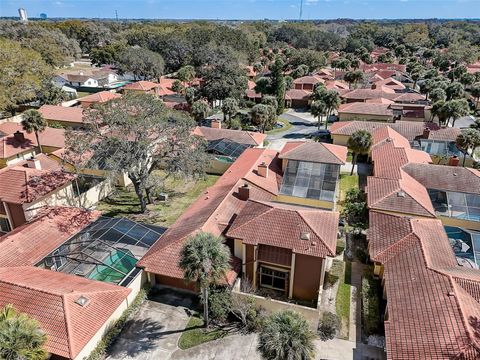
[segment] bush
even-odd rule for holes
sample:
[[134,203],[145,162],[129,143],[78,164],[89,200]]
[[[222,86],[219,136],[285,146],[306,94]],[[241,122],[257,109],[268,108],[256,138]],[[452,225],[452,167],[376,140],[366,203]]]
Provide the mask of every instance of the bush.
[[237,130],[241,130],[242,126],[242,124],[239,118],[232,118],[230,122],[229,123],[229,129]]
[[338,317],[334,314],[330,312],[325,312],[323,315],[321,320],[319,324],[318,331],[320,337],[322,341],[333,339],[336,335],[339,328],[339,321]]
[[340,239],[337,241],[336,250],[336,255],[339,255],[345,250],[346,244],[344,239]]
[[369,260],[369,255],[365,250],[361,248],[357,248],[355,252],[355,255],[358,260],[362,263],[367,264]]
[[232,295],[230,290],[223,287],[218,287],[216,288],[211,288],[209,292],[209,312],[211,319],[219,322],[223,322],[227,320],[229,314],[232,308]]
[[364,329],[366,336],[382,333],[381,308],[381,299],[382,293],[380,280],[374,278],[371,270],[365,272],[362,278],[362,289],[361,293],[362,297],[362,317]]

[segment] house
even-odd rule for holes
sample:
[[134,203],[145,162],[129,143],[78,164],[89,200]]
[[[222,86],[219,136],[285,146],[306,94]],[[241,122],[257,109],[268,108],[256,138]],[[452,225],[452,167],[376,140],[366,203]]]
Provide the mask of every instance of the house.
[[56,105],[42,105],[38,110],[47,121],[50,126],[59,125],[65,128],[71,128],[76,129],[80,128],[84,126],[83,117],[84,108],[80,107],[67,107]]
[[221,122],[217,120],[212,120],[212,127],[196,127],[192,133],[203,138],[207,141],[207,152],[212,154],[212,160],[207,170],[208,173],[223,174],[232,164],[246,149],[254,147],[263,147],[266,135],[261,133],[238,130],[224,129],[221,128]]
[[161,236],[163,229],[151,226],[145,226],[127,219],[101,217],[99,212],[67,207],[47,208],[32,220],[0,238],[0,308],[10,303],[18,310],[37,320],[47,336],[46,350],[50,353],[51,359],[70,359],[81,360],[87,358],[108,330],[132,302],[147,279],[141,270],[135,267],[136,262]]
[[23,166],[17,165],[5,168],[0,170],[0,219],[1,231],[5,232],[17,228],[36,216],[36,214],[46,206],[71,205],[75,202],[75,196],[72,184],[75,176],[64,172],[60,169],[53,166],[48,169],[41,169],[41,164],[47,162],[53,161],[45,158],[42,162],[37,158],[33,158],[26,161]]
[[334,80],[334,74],[332,70],[331,69],[323,68],[319,70],[314,74],[325,80]]
[[282,162],[283,180],[276,201],[303,205],[328,209],[334,209],[336,204],[340,167],[345,164],[347,156],[347,147],[317,142],[309,142],[297,141],[286,143],[279,155]]
[[95,104],[104,103],[111,100],[116,99],[121,97],[121,95],[119,94],[113,93],[109,91],[100,91],[102,92],[95,93],[78,99],[78,101],[84,109],[85,108],[89,107]]
[[286,91],[285,96],[285,102],[287,107],[296,108],[304,108],[308,107],[311,102],[311,92],[306,90],[295,89],[291,89]]
[[377,121],[392,122],[394,116],[393,111],[388,103],[386,104],[382,103],[356,102],[351,103],[341,104],[338,110],[338,116],[340,121],[361,120],[367,120]]
[[[277,196],[282,183],[282,162],[276,151],[259,148],[249,148],[242,153],[228,171],[223,174],[215,185],[206,190],[166,232],[139,262],[138,266],[148,273],[153,284],[157,284],[190,290],[196,290],[194,284],[186,284],[183,279],[183,273],[178,264],[182,247],[189,237],[201,231],[211,233],[216,236],[224,236],[232,254],[231,263],[232,268],[221,282],[231,286],[250,279],[258,291],[272,290],[283,299],[291,298],[306,300],[316,309],[321,280],[324,276],[325,258],[334,255],[338,222],[338,213],[279,202]],[[312,276],[308,280],[301,276],[308,270]],[[315,316],[318,323],[318,311],[312,310]],[[243,273],[243,280],[237,279]],[[260,273],[265,276],[259,279]],[[248,221],[247,217],[255,223]]]
[[395,90],[383,86],[381,89],[356,89],[345,93],[341,95],[342,99],[347,103],[356,102],[365,102],[370,99],[375,99],[382,98],[391,100],[398,103],[415,103],[424,102],[425,100],[424,96],[420,94],[414,92],[396,93]]
[[406,88],[406,86],[399,81],[390,77],[388,77],[388,78],[376,81],[372,84],[371,88],[373,89],[377,89],[388,88],[393,90],[396,92],[403,92]]
[[337,237],[337,226],[340,215],[336,212],[326,211],[272,202],[249,200],[233,221],[226,234],[228,238],[234,239],[234,255],[242,260],[243,272],[255,289],[265,289],[278,292],[286,297],[316,303],[324,281],[326,258],[335,256],[335,249]]
[[75,73],[63,73],[59,75],[55,76],[53,80],[55,85],[59,87],[68,86],[75,88],[86,87],[93,88],[104,87],[108,87],[114,83],[118,81],[118,76],[113,71],[106,69],[99,69],[97,70],[86,71],[82,71]]
[[385,331],[387,359],[450,359],[460,357],[464,359],[478,359],[480,355],[480,343],[475,334],[478,329],[477,322],[480,315],[478,292],[480,288],[480,274],[477,270],[467,269],[458,265],[441,222],[435,219],[413,218],[370,211],[368,238],[370,256],[376,265],[376,273],[381,276],[387,303],[385,318]]
[[172,95],[177,94],[170,88],[160,84],[149,81],[138,81],[136,82],[130,83],[124,86],[122,91],[125,93],[136,92],[147,93],[155,95],[158,97],[163,97],[168,95]]
[[[4,167],[13,165],[17,163],[30,158],[38,153],[38,146],[36,137],[34,133],[25,133],[20,123],[12,122],[0,123],[0,169]],[[51,128],[47,127],[45,130],[39,133],[39,139],[44,153],[49,153],[65,146],[65,131],[62,129]]]
[[309,76],[305,76],[295,79],[293,82],[294,89],[299,90],[304,90],[312,92],[316,84],[320,83],[323,84],[325,83],[325,80],[321,77],[317,75],[307,75]]

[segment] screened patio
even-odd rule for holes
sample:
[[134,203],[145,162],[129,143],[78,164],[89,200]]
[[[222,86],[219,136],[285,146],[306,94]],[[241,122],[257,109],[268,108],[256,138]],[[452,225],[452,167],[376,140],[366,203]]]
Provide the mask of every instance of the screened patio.
[[132,281],[140,270],[136,268],[136,264],[161,236],[165,229],[160,227],[147,226],[124,218],[112,218],[100,217],[100,218],[76,234],[42,260],[37,266],[61,272],[80,276],[95,280],[126,286]]
[[480,264],[480,232],[465,229],[457,227],[445,226],[445,230],[449,239],[451,245],[456,257],[462,265],[478,269]]
[[252,147],[251,145],[243,144],[239,143],[226,139],[220,139],[211,141],[210,140],[207,148],[207,152],[212,153],[217,155],[221,155],[233,158],[234,159],[238,158],[246,149]]
[[480,195],[476,194],[464,193],[431,189],[428,189],[429,195],[436,212],[438,215],[453,218],[474,221],[480,221]]

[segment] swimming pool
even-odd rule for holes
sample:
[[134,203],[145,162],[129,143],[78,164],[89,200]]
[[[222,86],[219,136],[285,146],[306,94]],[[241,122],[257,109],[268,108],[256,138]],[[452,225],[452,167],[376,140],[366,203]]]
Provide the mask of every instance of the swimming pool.
[[450,244],[454,252],[456,257],[463,260],[464,266],[468,265],[475,268],[478,268],[480,263],[480,232],[478,232],[456,227],[446,226],[444,227],[450,242]]
[[87,277],[91,279],[101,281],[113,283],[117,283],[121,281],[135,266],[138,260],[133,256],[130,251],[126,250],[126,251],[115,249],[108,257],[103,260],[104,265],[96,265],[94,269],[90,273]]

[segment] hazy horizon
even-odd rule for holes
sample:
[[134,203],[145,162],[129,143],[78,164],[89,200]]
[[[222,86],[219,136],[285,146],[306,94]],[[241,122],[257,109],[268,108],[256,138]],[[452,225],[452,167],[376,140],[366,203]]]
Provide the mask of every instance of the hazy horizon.
[[[115,19],[117,11],[118,19],[129,20],[292,20],[299,20],[301,0],[154,0],[123,0],[118,1],[108,0],[39,0],[5,1],[0,2],[0,17],[18,17],[18,8],[23,7],[30,18],[38,18],[41,13],[45,13],[50,18]],[[476,0],[303,0],[302,20],[337,20],[341,19],[362,20],[403,20],[454,19],[477,20],[480,16],[480,2]]]

